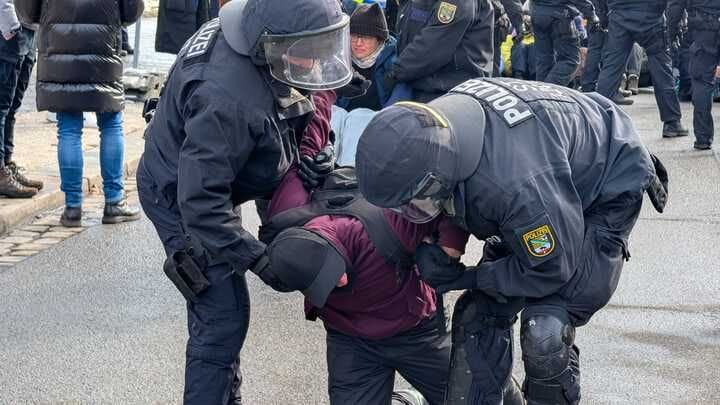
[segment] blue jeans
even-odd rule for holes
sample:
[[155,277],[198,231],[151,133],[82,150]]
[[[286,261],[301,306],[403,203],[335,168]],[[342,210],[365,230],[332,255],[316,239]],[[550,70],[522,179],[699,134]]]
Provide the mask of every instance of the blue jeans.
[[[83,159],[82,142],[83,116],[82,112],[58,112],[57,116],[58,138],[58,158],[61,181],[61,189],[65,194],[65,204],[69,207],[81,207],[83,194],[82,186],[83,182]],[[124,180],[123,179],[124,145],[122,112],[108,113],[97,113],[97,124],[100,131],[100,159],[101,173],[106,203],[116,203],[123,199]]]

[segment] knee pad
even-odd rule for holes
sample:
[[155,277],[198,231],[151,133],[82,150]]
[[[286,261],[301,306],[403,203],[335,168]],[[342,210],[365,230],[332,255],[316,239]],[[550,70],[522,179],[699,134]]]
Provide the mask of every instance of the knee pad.
[[568,368],[575,336],[575,328],[565,321],[553,315],[537,314],[524,320],[521,327],[521,340],[522,356],[528,378],[542,380],[557,378]]

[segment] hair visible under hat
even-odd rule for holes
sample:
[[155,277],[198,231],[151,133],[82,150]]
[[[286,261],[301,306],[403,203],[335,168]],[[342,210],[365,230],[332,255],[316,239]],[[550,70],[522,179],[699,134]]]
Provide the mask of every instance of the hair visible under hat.
[[350,17],[350,34],[376,37],[380,39],[380,42],[384,42],[388,38],[389,32],[383,10],[377,2],[370,5],[359,5]]

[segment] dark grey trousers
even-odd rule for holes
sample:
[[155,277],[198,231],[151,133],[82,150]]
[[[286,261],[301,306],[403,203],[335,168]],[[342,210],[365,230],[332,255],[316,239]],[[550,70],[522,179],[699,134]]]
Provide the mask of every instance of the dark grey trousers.
[[426,398],[430,405],[442,405],[447,379],[450,357],[450,334],[439,332],[433,320],[426,320],[416,327],[399,335],[380,340],[370,340],[346,335],[336,331],[328,330],[327,345],[328,387],[331,405],[361,404],[366,405],[390,405],[396,371]]

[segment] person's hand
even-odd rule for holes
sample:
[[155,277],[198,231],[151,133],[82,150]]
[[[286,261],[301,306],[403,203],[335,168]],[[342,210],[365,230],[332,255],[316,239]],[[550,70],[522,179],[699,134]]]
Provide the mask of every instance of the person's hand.
[[2,35],[5,40],[8,41],[15,37],[15,36],[19,30],[18,29],[7,32],[3,32]]
[[438,245],[424,242],[415,250],[415,261],[422,279],[426,281],[431,286],[435,288],[439,285],[446,284],[451,282],[462,276],[465,266],[456,259],[450,256]]
[[496,24],[500,27],[508,29],[512,24],[508,16],[504,12],[498,19]]
[[345,98],[350,99],[359,97],[363,96],[371,85],[373,81],[368,80],[357,71],[353,71],[353,76],[350,82],[344,86],[335,90],[336,94],[338,98]]
[[319,186],[325,177],[335,169],[336,157],[334,153],[334,148],[332,144],[328,144],[325,148],[317,154],[314,158],[304,154],[300,159],[298,174],[305,188],[309,191]]
[[493,236],[485,240],[483,250],[483,255],[481,261],[482,262],[494,261],[510,255],[512,252],[508,244],[503,241],[499,236]]
[[477,270],[473,268],[472,269],[464,270],[461,275],[457,278],[453,280],[446,283],[435,286],[436,292],[439,294],[443,294],[449,291],[462,290],[473,289],[477,288]]
[[267,254],[263,253],[250,267],[249,270],[256,275],[267,285],[279,292],[291,292],[293,290],[285,285],[271,270],[271,263]]

